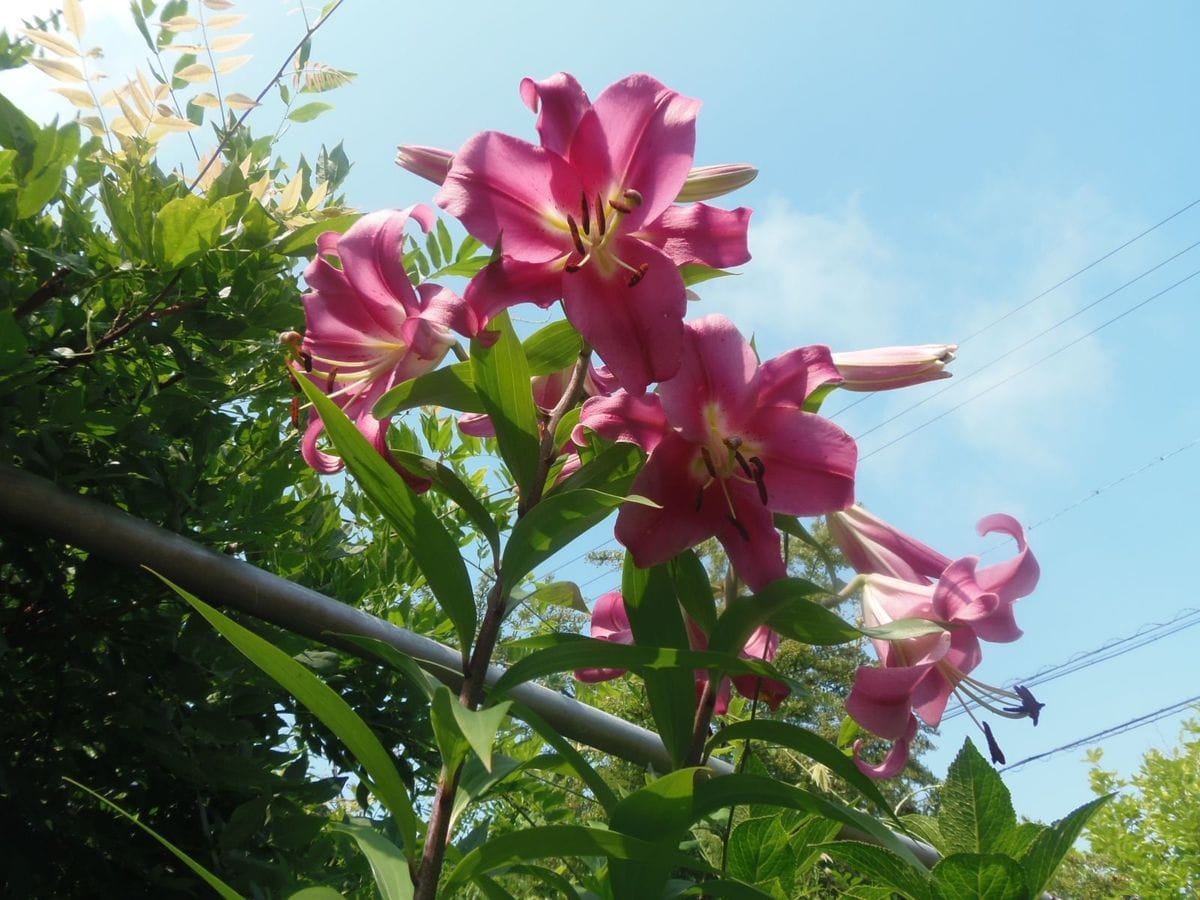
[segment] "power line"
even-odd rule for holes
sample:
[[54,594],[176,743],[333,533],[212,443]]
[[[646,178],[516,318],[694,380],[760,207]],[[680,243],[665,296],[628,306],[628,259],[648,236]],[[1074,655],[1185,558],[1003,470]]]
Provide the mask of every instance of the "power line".
[[1142,300],[1091,330],[1054,350],[1027,366],[1011,374],[982,390],[886,443],[859,457],[860,462],[903,440],[1009,382],[1065,351],[1183,284],[1200,274],[1200,270],[1196,270],[1183,278]]
[[970,372],[952,379],[941,389],[928,395],[904,408],[865,431],[855,436],[856,441],[861,439],[953,389],[1033,343],[1082,314],[1172,262],[1199,246],[1200,241],[1196,241],[1105,294],[1014,346]]
[[1155,722],[1174,714],[1200,701],[1200,694],[1103,730],[1072,742],[1026,758],[1012,764],[1002,767],[997,771],[1004,772],[1014,770],[1034,762],[1043,760],[1053,756],[1109,737],[1116,736]]

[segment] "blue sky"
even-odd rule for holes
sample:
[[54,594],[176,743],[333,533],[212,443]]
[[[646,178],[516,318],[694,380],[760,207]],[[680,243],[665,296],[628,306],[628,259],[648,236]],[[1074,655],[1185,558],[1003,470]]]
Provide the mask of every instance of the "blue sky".
[[[838,348],[961,340],[1200,196],[1195,164],[1200,138],[1194,95],[1200,64],[1193,47],[1200,11],[1194,4],[693,3],[683,7],[646,3],[401,4],[348,0],[316,39],[314,59],[358,72],[356,83],[327,97],[337,108],[288,138],[299,151],[343,139],[353,164],[348,200],[363,210],[430,200],[432,188],[392,164],[397,142],[455,147],[475,131],[493,127],[533,138],[533,120],[516,95],[519,78],[571,70],[593,94],[629,72],[644,71],[702,101],[696,163],[750,161],[762,170],[757,182],[728,200],[752,207],[751,262],[740,276],[704,286],[701,312],[722,311],[754,333],[764,357],[807,342]],[[1200,249],[1179,258],[968,380],[971,372],[1200,239],[1200,205],[964,344],[953,367],[961,383],[862,439],[859,497],[876,512],[953,556],[989,550],[972,532],[976,519],[998,510],[1035,524],[1135,469],[1200,437],[1200,402],[1192,380],[1200,276],[1087,337],[1088,331],[1200,268]],[[1190,447],[1030,532],[1044,574],[1038,591],[1017,607],[1026,638],[1009,646],[989,645],[979,676],[999,682],[1015,679],[1200,604],[1191,587],[1200,450]],[[1002,723],[997,736],[1013,762],[1192,696],[1200,680],[1196,628],[1045,685],[1042,724]],[[1019,813],[1050,820],[1089,798],[1081,748],[1009,775]],[[255,59],[225,87],[255,95],[302,30],[301,18],[277,0],[242,0]],[[114,75],[141,57],[133,38],[119,51],[125,0],[82,0]],[[1128,773],[1147,748],[1174,745],[1179,715],[1104,742],[1106,764]],[[949,384],[872,397],[836,418],[855,436]],[[0,87],[36,114],[49,112],[42,75],[0,74]],[[879,452],[866,454],[1075,339],[1076,345]],[[970,729],[966,716],[947,721],[931,763],[942,770]],[[270,106],[255,112],[259,132],[275,127],[280,111]],[[0,13],[0,24],[44,4],[23,0]],[[601,529],[577,545],[577,554],[610,536]],[[578,565],[566,573],[585,583],[596,574]],[[588,586],[594,594],[612,585],[607,575]],[[839,411],[850,398],[833,397],[825,409]]]

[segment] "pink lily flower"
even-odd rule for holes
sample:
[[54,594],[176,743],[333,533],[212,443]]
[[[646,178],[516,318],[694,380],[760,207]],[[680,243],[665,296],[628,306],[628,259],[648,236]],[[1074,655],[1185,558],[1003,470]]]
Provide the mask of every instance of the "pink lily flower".
[[[463,326],[463,301],[449,290],[428,282],[414,289],[402,264],[402,245],[405,229],[411,218],[427,231],[435,221],[432,210],[422,204],[402,210],[384,210],[362,217],[344,234],[326,232],[317,239],[318,254],[303,273],[311,291],[304,295],[306,330],[295,371],[321,387],[416,491],[429,488],[428,480],[417,478],[393,462],[385,441],[390,419],[376,419],[371,412],[377,400],[391,387],[434,369],[455,340],[450,329]],[[313,411],[302,440],[302,455],[308,464],[323,475],[341,471],[344,461],[319,449],[316,443],[325,426]]]
[[[1035,588],[1039,572],[1019,524],[1009,516],[996,514],[978,523],[981,536],[998,530],[1013,536],[1019,553],[1010,561],[979,569],[979,557],[969,556],[952,561],[859,508],[830,516],[831,531],[856,568],[867,571],[851,584],[862,588],[863,624],[873,628],[904,618],[926,619],[944,626],[946,630],[917,637],[894,640],[872,639],[881,666],[860,668],[846,703],[848,713],[867,730],[896,742],[884,761],[875,767],[858,758],[861,743],[855,745],[856,760],[864,773],[877,778],[893,777],[907,762],[910,744],[918,728],[913,712],[931,727],[937,727],[952,695],[1007,718],[1031,718],[1035,725],[1042,706],[1024,686],[1009,690],[980,681],[969,675],[982,659],[980,640],[1003,642],[1015,640],[1021,633],[1013,616],[1012,605]],[[988,740],[994,759],[1003,760],[989,727],[972,716]]]
[[951,377],[945,366],[955,358],[957,344],[928,344],[926,345],[886,347],[856,351],[833,353],[833,361],[844,380],[839,387],[849,391],[870,392],[902,388]]
[[[596,601],[593,608],[590,629],[591,638],[627,645],[634,644],[632,629],[625,607],[622,595],[618,590],[601,595]],[[622,676],[626,670],[609,668],[586,668],[575,671],[574,676],[577,680],[587,683],[594,683],[613,679]]]
[[839,379],[826,347],[797,348],[760,365],[753,350],[729,319],[715,314],[686,324],[680,373],[659,386],[657,394],[638,396],[622,391],[610,397],[589,399],[583,406],[579,425],[609,440],[636,443],[650,454],[630,490],[661,504],[661,509],[626,503],[617,516],[616,536],[643,569],[668,561],[678,553],[716,535],[741,578],[755,591],[786,574],[773,514],[816,515],[845,508],[852,503],[857,450],[852,438],[829,420],[802,410],[803,401],[819,386]]
[[397,165],[416,175],[439,185],[444,182],[453,161],[453,154],[449,151],[433,147],[413,145],[399,145],[395,161]]
[[687,295],[678,266],[694,262],[723,269],[749,260],[746,238],[749,209],[722,210],[704,205],[672,206],[688,175],[693,155],[698,102],[667,88],[648,75],[632,75],[608,87],[593,104],[573,76],[561,73],[543,81],[523,80],[521,98],[537,115],[541,147],[498,132],[483,132],[469,139],[457,153],[436,200],[484,244],[501,247],[501,256],[473,277],[464,294],[478,331],[494,313],[518,302],[531,301],[545,308],[561,298],[568,318],[632,394],[642,394],[650,383],[672,377],[679,366]]
[[[765,701],[771,710],[775,712],[792,691],[787,685],[775,679],[765,678],[750,674],[736,676],[732,679],[734,687],[742,696],[752,700],[757,698]],[[744,657],[769,662],[773,661],[777,652],[780,639],[778,633],[765,626],[760,626],[751,636],[741,652]]]

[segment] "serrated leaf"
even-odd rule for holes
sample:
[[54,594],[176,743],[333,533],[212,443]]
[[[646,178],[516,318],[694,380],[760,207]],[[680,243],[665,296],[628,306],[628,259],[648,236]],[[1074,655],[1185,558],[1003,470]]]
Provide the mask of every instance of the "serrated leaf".
[[817,845],[813,848],[820,850],[873,882],[879,882],[911,900],[925,900],[931,896],[931,882],[927,874],[916,869],[886,849],[856,841],[836,841]]
[[[247,63],[253,58],[252,55],[240,55],[238,56],[226,57],[216,62],[216,69],[219,74],[227,74],[237,70]],[[237,96],[243,97],[246,95],[238,94]]]
[[33,29],[21,29],[21,33],[37,44],[61,56],[72,58],[79,58],[81,54],[74,46],[57,34],[43,30]]
[[85,79],[80,70],[73,64],[60,60],[41,58],[30,58],[28,62],[46,74],[59,81],[68,82],[84,83]]
[[742,822],[735,827],[730,835],[727,852],[727,873],[733,877],[749,883],[758,884],[776,879],[787,886],[786,891],[789,896],[795,870],[795,855],[790,844],[788,835],[778,816],[749,819]]
[[287,114],[287,119],[294,122],[303,123],[312,121],[325,112],[334,108],[331,104],[317,101],[313,101],[296,108]]
[[967,739],[951,765],[940,793],[941,802],[938,821],[946,853],[988,854],[994,850],[1002,837],[1017,825],[1008,790],[998,774]]
[[414,887],[407,860],[402,851],[371,826],[352,822],[332,822],[327,826],[330,831],[352,837],[369,863],[381,900],[411,900],[414,894]]
[[1036,837],[1020,861],[1032,894],[1036,895],[1043,891],[1064,857],[1094,814],[1111,799],[1113,795],[1106,795],[1081,806],[1062,819],[1047,828]]
[[67,27],[76,38],[81,41],[86,29],[86,21],[79,0],[62,0],[63,17]]
[[218,206],[212,206],[199,197],[188,195],[171,200],[160,209],[154,220],[153,231],[155,255],[161,265],[169,269],[177,269],[193,261],[217,243],[225,221],[225,215]]
[[935,866],[932,873],[934,896],[940,900],[959,900],[970,897],[974,900],[1029,900],[1031,893],[1025,881],[1024,874],[1019,864],[1007,857],[996,854],[974,854],[960,853],[945,858]]
[[241,33],[230,35],[223,35],[216,38],[210,42],[210,49],[216,53],[221,53],[230,51],[236,49],[249,41],[252,37],[252,33]]

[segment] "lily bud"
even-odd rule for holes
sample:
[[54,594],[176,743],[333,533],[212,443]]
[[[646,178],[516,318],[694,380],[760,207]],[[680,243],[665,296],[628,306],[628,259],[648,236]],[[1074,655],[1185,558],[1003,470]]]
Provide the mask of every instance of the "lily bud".
[[946,365],[955,358],[956,344],[927,344],[925,345],[887,347],[831,354],[833,362],[844,380],[838,387],[852,391],[869,392],[901,388],[950,377],[951,373],[944,370]]
[[748,164],[725,164],[692,168],[676,199],[679,203],[702,201],[719,197],[745,186],[755,179],[758,173],[757,168]]
[[439,185],[444,183],[453,161],[453,153],[439,148],[413,145],[399,145],[396,160],[396,164],[412,173]]

